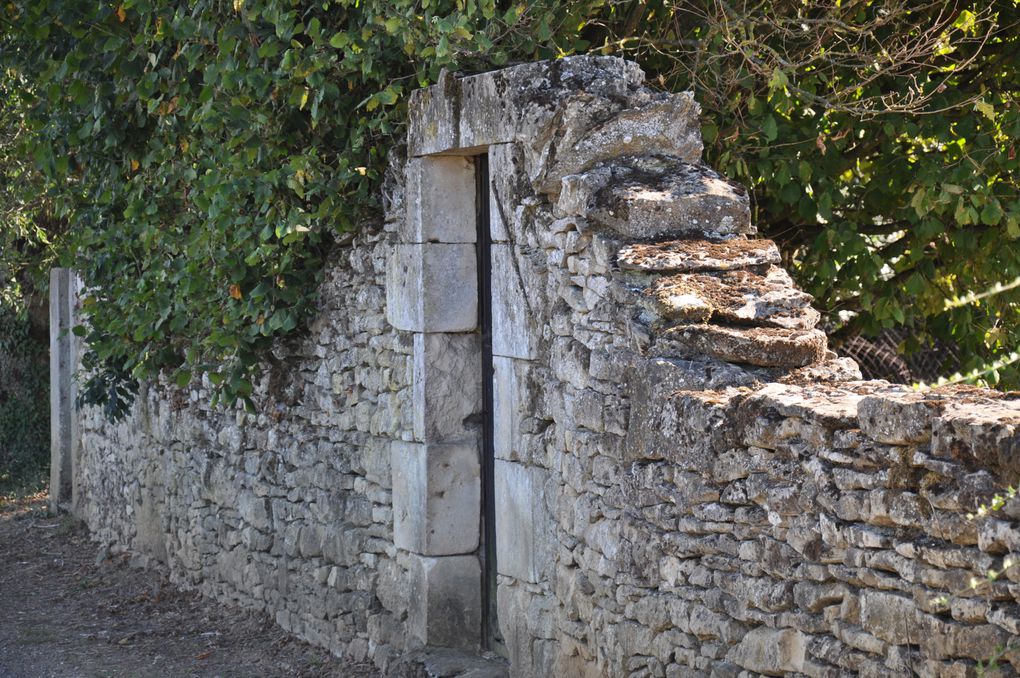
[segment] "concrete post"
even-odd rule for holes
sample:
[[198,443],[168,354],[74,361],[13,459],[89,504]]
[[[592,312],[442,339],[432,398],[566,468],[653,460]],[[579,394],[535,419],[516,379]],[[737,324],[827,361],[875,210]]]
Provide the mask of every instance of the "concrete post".
[[52,512],[68,508],[72,498],[72,465],[73,433],[76,428],[72,422],[74,406],[72,398],[72,351],[71,314],[73,303],[71,299],[73,273],[67,268],[54,268],[50,276],[50,391],[51,447],[50,506]]

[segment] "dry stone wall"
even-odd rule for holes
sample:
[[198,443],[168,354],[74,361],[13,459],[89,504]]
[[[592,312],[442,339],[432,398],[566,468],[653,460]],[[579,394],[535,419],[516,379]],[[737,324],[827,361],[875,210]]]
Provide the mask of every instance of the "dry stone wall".
[[111,427],[98,412],[84,412],[78,489],[80,513],[98,540],[135,556],[141,564],[155,560],[168,568],[173,580],[235,605],[267,611],[283,628],[332,651],[359,659],[372,655],[382,663],[406,650],[403,622],[407,607],[406,565],[393,545],[390,444],[412,429],[410,337],[386,324],[384,312],[386,261],[393,224],[386,229],[370,224],[332,264],[320,291],[320,310],[306,337],[281,349],[256,390],[257,414],[209,407],[210,394],[199,385],[184,390],[152,383],[142,391],[130,417]]
[[[90,414],[84,417],[76,494],[81,513],[101,540],[166,564],[176,580],[232,602],[271,611],[282,626],[338,653],[370,658],[397,675],[456,675],[457,662],[409,667],[408,653],[425,644],[479,650],[485,567],[496,567],[497,648],[507,654],[512,677],[870,675],[973,676],[987,659],[998,658],[997,676],[1017,674],[1020,625],[1020,503],[1012,499],[988,515],[971,515],[1020,477],[1020,399],[977,389],[917,391],[861,379],[856,364],[829,351],[809,296],[796,289],[771,242],[754,238],[747,191],[702,165],[697,103],[687,94],[661,94],[647,87],[637,66],[614,58],[577,57],[440,82],[412,98],[406,162],[394,163],[385,225],[365,229],[329,269],[319,314],[305,339],[280,350],[258,390],[257,416],[209,409],[203,392],[150,385],[128,421],[112,428]],[[492,306],[494,536],[482,530],[483,413],[478,304]],[[487,155],[492,298],[478,298],[473,176],[477,155]],[[486,540],[495,540],[496,563],[486,562]]]

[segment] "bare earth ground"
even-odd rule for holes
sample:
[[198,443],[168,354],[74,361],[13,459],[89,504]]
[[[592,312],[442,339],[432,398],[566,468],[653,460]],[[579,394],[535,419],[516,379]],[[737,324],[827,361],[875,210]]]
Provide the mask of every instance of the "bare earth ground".
[[194,593],[176,590],[161,573],[134,569],[115,556],[96,566],[98,547],[89,541],[86,529],[65,516],[48,516],[45,493],[9,502],[0,497],[0,678],[99,678],[130,677],[155,678],[279,676],[369,678],[379,675],[371,665],[345,663],[282,632],[267,616],[229,608]]

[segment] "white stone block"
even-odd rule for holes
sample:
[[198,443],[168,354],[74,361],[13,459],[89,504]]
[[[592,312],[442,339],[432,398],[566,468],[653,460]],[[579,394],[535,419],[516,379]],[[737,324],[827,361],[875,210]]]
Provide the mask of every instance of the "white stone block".
[[428,443],[460,441],[476,437],[478,428],[478,418],[482,410],[481,375],[481,342],[478,333],[430,333],[414,335],[413,411],[415,439]]
[[556,527],[546,505],[546,483],[549,473],[544,469],[501,460],[495,460],[495,483],[497,572],[532,584],[544,581],[548,578],[553,555],[555,551]]
[[445,71],[441,74],[437,85],[411,92],[409,106],[407,143],[409,157],[439,153],[459,148],[460,86],[459,80],[451,73]]
[[406,217],[401,226],[400,238],[403,243],[475,243],[477,238],[476,189],[475,164],[473,158],[462,156],[438,156],[410,159],[407,166],[407,188]]
[[417,332],[466,332],[475,330],[478,323],[477,259],[474,244],[397,244],[391,253],[387,275],[387,321],[398,329]]
[[410,584],[407,629],[414,638],[425,645],[466,649],[477,649],[481,640],[481,572],[478,558],[473,555],[434,557],[411,555],[409,576]]
[[496,459],[519,460],[526,457],[525,440],[523,433],[523,422],[529,415],[529,399],[526,392],[527,364],[515,359],[493,355],[493,423],[494,455]]
[[391,449],[391,459],[393,490],[394,542],[397,547],[423,555],[449,555],[469,553],[477,550],[479,541],[480,491],[480,470],[477,444],[427,444],[393,441]]
[[491,287],[493,355],[527,359],[534,359],[539,326],[532,314],[531,303],[524,285],[524,277],[531,274],[530,270],[522,270],[522,262],[515,247],[509,244],[492,244],[491,249],[491,264],[492,270]]

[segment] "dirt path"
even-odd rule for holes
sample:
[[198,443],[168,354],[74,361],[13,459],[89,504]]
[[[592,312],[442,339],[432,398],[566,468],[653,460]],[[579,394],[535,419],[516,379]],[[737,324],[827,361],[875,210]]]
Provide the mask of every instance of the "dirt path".
[[116,557],[96,566],[97,547],[88,540],[87,531],[67,518],[47,516],[45,494],[11,503],[0,498],[0,678],[86,678],[141,677],[145,678],[286,676],[369,678],[378,675],[371,666],[341,663],[326,652],[291,638],[265,616],[227,608],[193,593],[178,591],[157,572],[135,570]]

